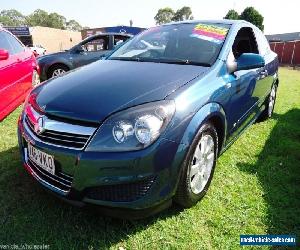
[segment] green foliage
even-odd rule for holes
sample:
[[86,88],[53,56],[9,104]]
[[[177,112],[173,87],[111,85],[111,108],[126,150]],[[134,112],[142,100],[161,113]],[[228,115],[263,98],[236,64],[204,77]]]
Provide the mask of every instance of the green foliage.
[[26,17],[26,21],[27,25],[32,26],[47,26],[48,18],[48,13],[46,11],[39,9],[38,9],[33,12],[33,13]]
[[224,19],[240,20],[244,20],[249,22],[253,24],[263,31],[264,31],[264,27],[263,23],[264,19],[262,15],[253,7],[246,7],[243,12],[239,16],[238,12],[232,9],[228,11]]
[[225,19],[237,20],[239,19],[239,15],[238,12],[233,9],[231,9],[231,11],[230,9],[224,18]]
[[65,17],[56,13],[50,13],[48,16],[48,27],[52,27],[60,29],[66,29],[66,22],[67,22]]
[[241,20],[245,20],[255,25],[260,29],[263,31],[264,29],[263,20],[264,20],[263,16],[254,8],[252,7],[248,7],[241,13],[240,18]]
[[191,8],[186,6],[184,7],[183,7],[175,12],[174,17],[173,15],[172,21],[178,21],[191,20],[193,19],[192,12]]
[[0,23],[5,26],[19,26],[23,25],[34,26],[39,26],[55,28],[60,29],[65,29],[77,31],[81,31],[82,27],[77,21],[73,20],[67,21],[65,17],[56,13],[47,13],[46,11],[39,9],[36,10],[31,14],[27,16],[22,15],[19,11],[13,10],[4,10],[0,12]]
[[[300,157],[299,153],[300,143],[300,71],[281,68],[279,73],[280,81],[275,111],[273,118],[263,122],[253,124],[219,159],[211,185],[206,196],[195,206],[189,209],[182,210],[175,206],[155,216],[146,219],[135,221],[124,221],[102,216],[95,208],[88,210],[73,207],[61,201],[42,188],[23,168],[17,143],[16,125],[20,111],[20,107],[0,124],[0,242],[4,244],[49,244],[51,249],[146,249],[212,249],[237,250],[241,249],[239,242],[239,234],[295,234],[298,240],[300,236],[300,187]],[[267,246],[244,248],[261,250],[278,249]]]
[[191,20],[193,19],[192,12],[191,8],[186,6],[185,6],[180,9],[178,9],[175,13],[174,10],[168,7],[161,9],[159,9],[155,17],[154,18],[156,22],[156,24],[160,25],[161,24],[168,23],[172,21],[176,21]]
[[65,29],[66,27],[66,18],[56,13],[51,13],[49,14],[45,11],[40,9],[36,9],[32,14],[27,17],[27,25],[32,26],[37,26],[50,27],[60,29]]
[[156,22],[156,24],[160,25],[161,24],[168,23],[172,21],[172,17],[173,18],[175,13],[174,12],[171,8],[167,7],[166,8],[160,9],[158,11],[155,17],[154,18]]
[[66,22],[66,28],[67,30],[78,31],[82,30],[83,28],[78,22],[74,20],[69,20],[71,21]]
[[2,10],[0,13],[0,23],[5,26],[18,26],[25,25],[26,21],[25,18],[26,17],[19,12],[19,11],[12,9],[8,10]]

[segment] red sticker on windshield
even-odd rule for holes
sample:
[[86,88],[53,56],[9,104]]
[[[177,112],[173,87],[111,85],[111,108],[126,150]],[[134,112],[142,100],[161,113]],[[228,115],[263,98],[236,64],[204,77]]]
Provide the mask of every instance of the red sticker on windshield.
[[191,36],[217,43],[221,43],[224,41],[228,31],[228,29],[226,28],[214,25],[206,24],[198,24],[194,27],[193,32],[193,33]]

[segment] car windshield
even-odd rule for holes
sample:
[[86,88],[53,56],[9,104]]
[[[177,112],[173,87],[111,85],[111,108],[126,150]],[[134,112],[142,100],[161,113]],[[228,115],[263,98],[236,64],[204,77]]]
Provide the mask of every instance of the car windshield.
[[226,24],[198,23],[184,23],[178,24],[164,25],[148,29],[135,37],[111,54],[108,60],[121,60],[147,62],[168,63],[181,64],[189,64],[207,66],[211,66],[217,58],[222,47],[230,26]]

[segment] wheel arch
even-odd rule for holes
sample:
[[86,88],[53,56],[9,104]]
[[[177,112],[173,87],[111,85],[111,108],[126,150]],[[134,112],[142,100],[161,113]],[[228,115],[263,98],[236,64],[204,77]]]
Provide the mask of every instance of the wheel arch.
[[[219,103],[214,102],[208,103],[200,108],[194,115],[189,124],[185,130],[179,146],[178,150],[176,154],[178,156],[175,160],[175,167],[174,171],[176,178],[174,178],[174,185],[173,194],[175,194],[178,187],[179,182],[182,172],[185,160],[189,151],[190,146],[192,143],[201,126],[206,122],[210,122],[215,128],[217,132],[218,138],[218,155],[220,155],[223,151],[226,139],[227,133],[227,123],[226,114],[222,106]],[[180,163],[178,166],[178,161]]]
[[214,103],[209,103],[200,108],[197,112],[193,117],[184,133],[183,137],[182,138],[181,143],[187,145],[191,145],[192,142],[200,127],[203,123],[208,122],[212,123],[216,130],[218,135],[218,152],[220,153],[225,143],[227,127],[227,123],[226,114],[222,106],[218,103],[212,102]]
[[71,69],[70,65],[67,64],[63,62],[55,62],[50,65],[48,67],[46,72],[47,78],[52,78],[48,76],[50,75],[49,74],[54,67],[61,66],[68,68],[69,71]]

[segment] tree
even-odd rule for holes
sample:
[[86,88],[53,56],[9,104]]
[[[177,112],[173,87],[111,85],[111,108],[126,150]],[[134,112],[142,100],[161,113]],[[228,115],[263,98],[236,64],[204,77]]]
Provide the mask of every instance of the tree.
[[81,31],[83,29],[81,25],[76,21],[75,20],[71,20],[67,22],[66,25],[66,29],[68,30],[77,31]]
[[25,25],[25,16],[23,15],[18,11],[14,9],[9,9],[11,10],[2,10],[0,13],[0,22],[2,25],[9,26],[20,26]]
[[6,26],[14,26],[14,24],[10,18],[6,16],[0,16],[0,28],[1,26],[1,25]]
[[229,10],[224,18],[225,19],[238,20],[239,18],[239,16],[238,12],[233,9],[232,9],[230,10]]
[[29,15],[26,20],[27,20],[27,25],[32,26],[37,26],[50,27],[60,29],[66,29],[66,24],[67,22],[65,17],[56,13],[51,13],[49,14],[45,11],[40,9],[36,9],[33,14]]
[[51,13],[48,15],[47,22],[47,27],[50,27],[60,29],[66,29],[66,19],[65,17],[60,15],[56,13]]
[[240,18],[241,20],[245,20],[255,25],[260,29],[263,31],[264,29],[263,20],[264,20],[263,16],[254,8],[252,7],[248,7],[241,13]]
[[178,21],[191,20],[193,19],[192,12],[191,8],[186,6],[185,6],[180,9],[176,11],[172,19],[174,21]]
[[22,15],[21,13],[13,9],[9,10],[4,10],[0,12],[0,24],[7,26],[22,26],[20,25],[37,26],[50,27],[60,29],[66,29],[77,31],[81,31],[82,27],[77,21],[73,20],[67,21],[65,17],[59,14],[54,12],[49,14],[45,11],[40,9],[35,10],[33,13],[27,16]]
[[26,21],[27,25],[32,26],[42,26],[47,27],[48,25],[48,13],[46,11],[39,9],[38,9],[33,12],[33,13],[28,16],[27,15]]
[[166,8],[160,9],[158,11],[155,17],[154,18],[156,22],[156,24],[162,24],[171,22],[173,18],[175,13],[174,12],[171,8],[167,7]]

